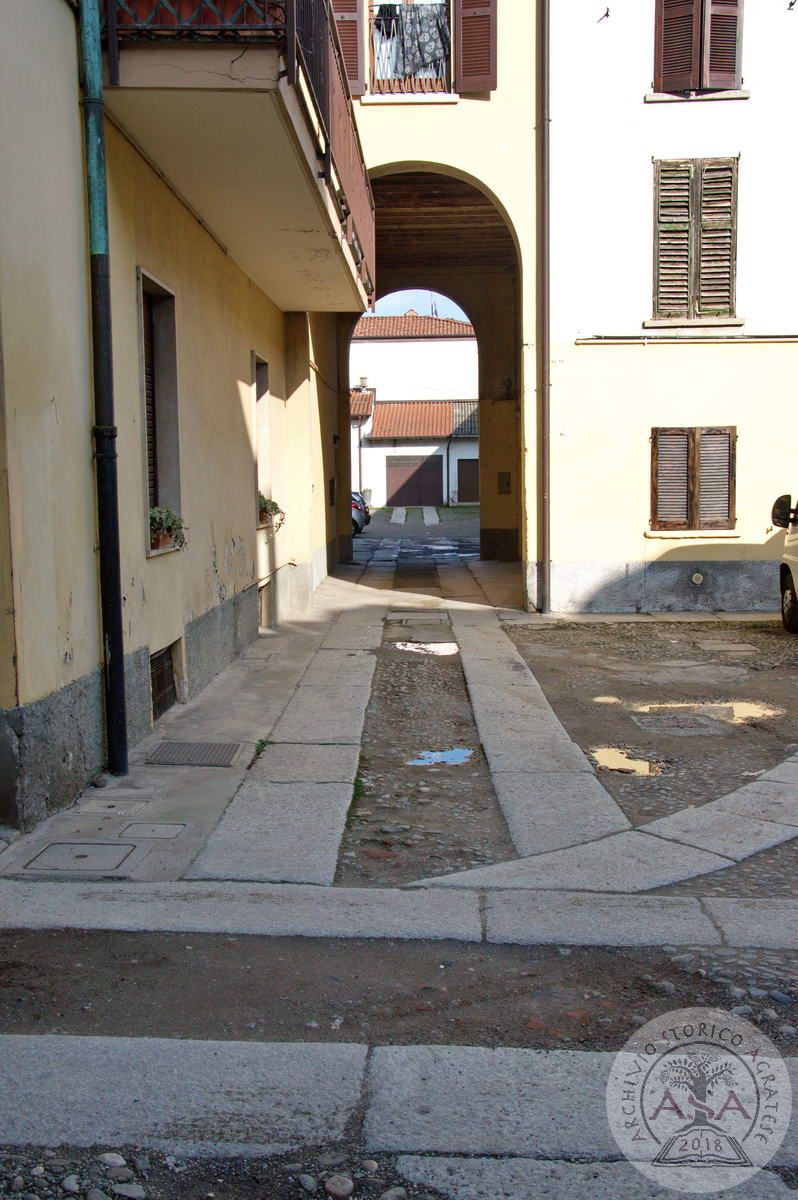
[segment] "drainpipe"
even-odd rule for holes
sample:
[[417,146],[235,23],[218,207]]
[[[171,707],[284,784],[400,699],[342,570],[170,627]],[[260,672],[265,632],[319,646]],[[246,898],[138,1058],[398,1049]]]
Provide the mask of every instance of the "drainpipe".
[[128,754],[124,666],[117,467],[117,430],[114,419],[109,245],[102,77],[102,57],[99,0],[79,0],[79,52],[82,85],[89,229],[94,408],[95,423],[93,429],[97,500],[101,612],[103,647],[106,737],[109,769],[115,776],[128,773]]
[[447,443],[447,451],[446,455],[447,467],[447,493],[445,502],[447,506],[451,506],[451,462],[450,453],[452,441],[452,437],[450,436]]
[[550,300],[551,275],[550,214],[550,0],[542,0],[541,129],[541,255],[540,269],[541,289],[541,331],[540,342],[542,391],[540,419],[541,429],[541,559],[539,609],[544,615],[551,612],[551,523],[550,476],[551,323]]

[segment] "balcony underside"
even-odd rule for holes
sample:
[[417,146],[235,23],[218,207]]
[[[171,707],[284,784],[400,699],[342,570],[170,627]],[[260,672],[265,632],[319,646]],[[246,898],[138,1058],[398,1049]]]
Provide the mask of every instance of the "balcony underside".
[[182,47],[145,46],[126,49],[121,59],[120,84],[105,91],[109,113],[196,212],[241,267],[283,311],[361,311],[367,303],[332,190],[325,181],[318,152],[320,134],[298,88],[289,88],[281,76],[279,52],[273,48],[224,46]]

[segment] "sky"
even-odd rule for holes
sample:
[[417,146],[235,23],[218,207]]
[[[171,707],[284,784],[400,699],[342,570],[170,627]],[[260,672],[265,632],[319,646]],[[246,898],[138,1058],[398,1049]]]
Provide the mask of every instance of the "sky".
[[441,294],[424,290],[413,289],[395,292],[378,300],[375,307],[376,316],[403,315],[408,309],[413,308],[421,315],[430,315],[432,300],[437,304],[437,315],[466,321],[469,319],[464,311],[451,300]]

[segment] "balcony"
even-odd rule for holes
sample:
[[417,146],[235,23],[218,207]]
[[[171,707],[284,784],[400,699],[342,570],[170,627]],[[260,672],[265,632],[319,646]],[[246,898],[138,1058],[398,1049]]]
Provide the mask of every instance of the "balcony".
[[451,3],[429,2],[425,0],[405,0],[401,3],[383,3],[379,0],[372,0],[369,16],[370,90],[373,95],[423,95],[452,92],[451,61]]
[[284,311],[356,311],[364,308],[374,290],[375,231],[373,198],[356,126],[331,0],[106,0],[107,108],[115,120],[189,204],[238,263]]

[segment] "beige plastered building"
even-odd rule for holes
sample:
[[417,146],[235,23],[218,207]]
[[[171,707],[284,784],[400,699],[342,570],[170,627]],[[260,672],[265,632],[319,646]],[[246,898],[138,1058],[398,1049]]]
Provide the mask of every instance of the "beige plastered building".
[[[654,102],[655,0],[618,0],[605,22],[587,0],[559,6],[520,0],[451,0],[444,13],[451,40],[442,59],[407,72],[396,59],[396,30],[369,0],[337,0],[312,6],[317,28],[290,33],[295,4],[249,3],[243,25],[238,0],[220,0],[221,25],[179,30],[157,0],[116,0],[105,53],[106,142],[127,723],[131,746],[148,732],[162,705],[194,695],[267,624],[303,618],[330,567],[350,555],[349,339],[370,298],[411,286],[443,292],[466,310],[479,344],[481,548],[482,557],[520,563],[527,607],[614,610],[767,606],[781,540],[766,527],[771,493],[790,489],[788,438],[773,435],[774,413],[791,411],[795,320],[793,297],[775,298],[755,238],[773,254],[763,171],[794,195],[794,166],[763,137],[791,73],[769,71],[771,14],[746,11],[743,50],[757,87],[725,87],[727,103],[705,104],[701,87]],[[0,819],[26,828],[71,800],[106,761],[94,466],[90,288],[77,15],[71,0],[9,0],[0,55],[0,348]],[[652,327],[654,161],[738,159],[736,308],[731,323],[698,326],[692,318]],[[734,429],[737,458],[735,525],[723,530],[652,529],[652,429]],[[149,535],[152,500],[180,514],[187,527],[187,547],[158,546]],[[260,518],[259,492],[286,512],[280,530]],[[795,242],[779,245],[784,278],[794,278]],[[314,35],[328,47],[324,70],[305,53]],[[610,64],[586,100],[584,82],[596,60]]]

